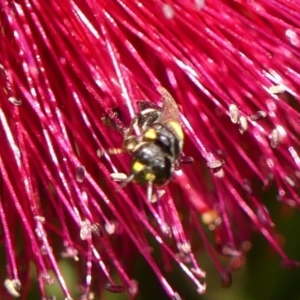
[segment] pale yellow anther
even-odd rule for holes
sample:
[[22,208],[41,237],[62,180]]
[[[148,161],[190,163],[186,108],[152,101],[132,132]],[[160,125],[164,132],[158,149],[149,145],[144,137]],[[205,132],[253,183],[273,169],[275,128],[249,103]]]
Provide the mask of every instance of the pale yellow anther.
[[208,225],[214,222],[219,216],[218,212],[214,210],[209,210],[209,211],[202,213],[201,218],[202,222],[207,225]]

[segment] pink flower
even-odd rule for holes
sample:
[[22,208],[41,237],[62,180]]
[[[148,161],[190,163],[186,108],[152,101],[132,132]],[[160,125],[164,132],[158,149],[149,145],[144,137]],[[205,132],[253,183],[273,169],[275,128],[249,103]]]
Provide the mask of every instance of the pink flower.
[[[79,259],[80,286],[83,297],[105,288],[114,292],[127,291],[129,298],[134,298],[138,291],[138,281],[130,277],[130,267],[138,252],[143,256],[156,274],[170,298],[181,299],[164,277],[161,271],[175,261],[192,281],[199,293],[205,292],[205,273],[194,257],[192,238],[200,240],[216,265],[225,285],[230,285],[230,273],[241,265],[250,246],[253,231],[259,231],[282,258],[282,263],[287,266],[299,265],[287,257],[277,240],[274,225],[263,203],[263,189],[276,184],[279,203],[300,207],[299,191],[300,167],[299,150],[300,4],[291,0],[235,1],[220,0],[174,1],[74,1],[2,0],[1,4],[0,95],[1,179],[0,202],[1,241],[6,253],[6,268],[5,289],[0,294],[26,297],[30,283],[29,264],[35,262],[42,297],[46,298],[45,286],[54,281],[49,272],[53,271],[66,297],[72,297],[57,264],[59,256]],[[131,183],[117,193],[118,183],[111,179],[112,172],[129,173],[130,154],[96,156],[106,149],[122,146],[122,135],[103,123],[103,118],[126,128],[138,111],[138,101],[145,100],[161,105],[162,99],[156,88],[164,86],[173,96],[180,108],[182,125],[185,135],[183,154],[194,157],[194,165],[182,167],[163,191],[157,190],[160,197],[154,204],[147,200],[145,187]],[[148,234],[154,237],[161,250],[163,265],[153,259]],[[230,257],[228,266],[222,266],[218,260],[217,253]],[[205,232],[208,225],[216,245],[210,244]],[[116,271],[121,283],[116,283],[112,275]]]

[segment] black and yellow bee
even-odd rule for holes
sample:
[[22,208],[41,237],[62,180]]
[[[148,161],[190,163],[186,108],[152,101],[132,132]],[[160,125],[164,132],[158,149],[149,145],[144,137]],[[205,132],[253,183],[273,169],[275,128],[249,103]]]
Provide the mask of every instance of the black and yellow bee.
[[122,151],[130,153],[132,157],[130,169],[130,175],[120,184],[121,189],[131,181],[141,184],[147,184],[147,197],[150,201],[152,196],[153,185],[159,187],[163,186],[168,183],[172,177],[177,166],[181,155],[183,145],[184,137],[180,122],[178,106],[173,98],[166,89],[161,87],[157,89],[163,97],[163,105],[162,109],[149,107],[141,110],[132,121],[129,127],[124,134],[124,138],[122,147]]

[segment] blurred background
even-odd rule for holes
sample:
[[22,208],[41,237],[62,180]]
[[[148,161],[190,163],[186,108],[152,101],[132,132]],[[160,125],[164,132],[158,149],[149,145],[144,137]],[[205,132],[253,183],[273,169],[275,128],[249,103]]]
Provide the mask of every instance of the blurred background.
[[[253,236],[252,247],[250,251],[245,265],[238,271],[233,274],[233,279],[231,287],[225,289],[221,287],[221,281],[208,255],[203,251],[199,252],[198,258],[200,265],[207,273],[207,293],[201,297],[196,291],[195,288],[184,275],[180,270],[175,267],[173,272],[165,274],[173,288],[180,293],[182,299],[191,300],[201,299],[206,300],[292,300],[300,300],[300,269],[286,269],[280,266],[280,257],[271,248],[265,239],[258,234]],[[300,240],[299,236],[300,226],[300,217],[299,212],[291,208],[281,206],[276,199],[276,195],[275,191],[270,191],[265,199],[265,203],[269,210],[272,216],[284,248],[287,253],[292,259],[300,261]],[[139,280],[139,291],[138,300],[168,299],[155,276],[142,258],[140,256],[136,261],[131,277]],[[75,270],[69,260],[61,259],[60,264],[69,287],[74,287],[73,291],[73,295],[78,295],[78,287]],[[125,293],[114,294],[106,291],[100,296],[95,295],[95,300],[126,300],[127,298]],[[64,299],[64,298],[58,286],[54,284],[48,288],[49,295],[55,295],[57,300]],[[29,300],[40,300],[41,297],[36,286],[33,285]],[[74,296],[74,300],[81,297]],[[0,250],[3,258],[3,249]],[[155,255],[159,255],[155,251]]]

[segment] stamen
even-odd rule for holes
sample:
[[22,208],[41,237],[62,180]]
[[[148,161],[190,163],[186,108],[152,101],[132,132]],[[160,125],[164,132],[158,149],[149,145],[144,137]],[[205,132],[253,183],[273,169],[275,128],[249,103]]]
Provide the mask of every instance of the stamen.
[[129,177],[126,174],[122,173],[111,173],[110,175],[111,179],[117,182],[123,182]]

